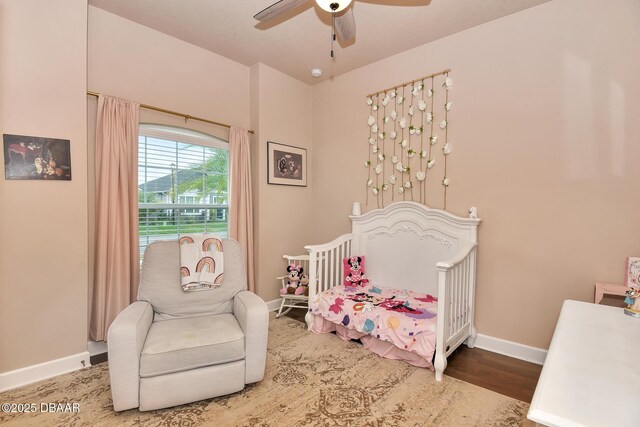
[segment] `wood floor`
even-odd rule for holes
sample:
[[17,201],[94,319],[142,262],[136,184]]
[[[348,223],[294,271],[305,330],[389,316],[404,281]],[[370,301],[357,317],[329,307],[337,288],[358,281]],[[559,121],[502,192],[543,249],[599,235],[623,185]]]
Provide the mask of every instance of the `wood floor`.
[[464,381],[531,404],[531,401],[543,366],[476,348],[470,349],[462,344],[448,359],[448,363],[445,374]]
[[[462,344],[448,359],[448,363],[445,374],[461,380],[496,392],[522,401],[530,403],[541,371],[542,366],[476,348],[471,349]],[[289,312],[287,316],[296,320],[304,322],[305,310],[295,309]]]

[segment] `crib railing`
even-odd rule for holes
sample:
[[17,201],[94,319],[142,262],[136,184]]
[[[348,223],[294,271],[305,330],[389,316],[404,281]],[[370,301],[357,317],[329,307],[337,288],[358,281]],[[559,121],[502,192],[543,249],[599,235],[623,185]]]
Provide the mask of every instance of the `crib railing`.
[[[342,283],[344,268],[342,259],[351,256],[352,245],[354,235],[350,233],[342,235],[330,242],[320,245],[314,245],[304,246],[309,253],[309,303],[311,303],[317,293],[322,292]],[[307,323],[310,327],[311,318],[309,313],[307,313]]]
[[438,309],[437,326],[438,334],[436,345],[436,355],[434,365],[436,369],[436,379],[439,381],[446,366],[446,357],[466,339],[469,347],[473,347],[476,334],[474,323],[474,307],[475,289],[476,257],[477,243],[470,243],[460,251],[456,257],[450,260],[437,263],[438,277]]

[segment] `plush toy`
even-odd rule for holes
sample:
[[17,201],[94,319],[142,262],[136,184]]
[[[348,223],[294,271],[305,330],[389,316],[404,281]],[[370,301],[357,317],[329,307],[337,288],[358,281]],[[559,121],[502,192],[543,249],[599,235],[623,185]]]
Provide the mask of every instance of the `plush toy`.
[[308,288],[309,281],[308,277],[305,273],[300,276],[299,287],[303,289],[303,295],[308,297],[309,293],[309,286]]
[[287,267],[288,277],[287,286],[282,288],[281,288],[280,292],[282,295],[286,294],[290,294],[301,295],[304,291],[300,286],[300,279],[303,272],[303,267],[300,265],[290,265]]
[[368,282],[368,280],[364,273],[364,261],[363,257],[357,256],[352,257],[344,259],[345,273],[345,286],[359,286],[363,285]]

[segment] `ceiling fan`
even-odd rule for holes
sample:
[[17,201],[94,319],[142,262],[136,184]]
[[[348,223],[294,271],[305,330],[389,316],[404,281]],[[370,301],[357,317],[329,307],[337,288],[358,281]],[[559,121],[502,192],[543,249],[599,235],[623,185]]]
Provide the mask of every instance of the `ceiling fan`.
[[[356,30],[353,9],[348,7],[352,4],[352,0],[315,0],[319,7],[332,14],[333,28],[332,41],[336,39],[336,34],[343,41],[347,41],[355,37]],[[254,18],[259,21],[266,21],[274,18],[311,0],[280,0],[255,15]],[[333,58],[333,47],[330,54]]]

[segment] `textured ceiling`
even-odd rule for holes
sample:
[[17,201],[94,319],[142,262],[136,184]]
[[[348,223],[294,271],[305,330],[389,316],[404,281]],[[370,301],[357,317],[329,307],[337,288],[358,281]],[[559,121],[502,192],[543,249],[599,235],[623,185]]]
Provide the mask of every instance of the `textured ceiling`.
[[[274,21],[261,23],[253,19],[253,15],[276,1],[272,0],[89,0],[89,4],[105,10],[249,66],[257,62],[261,62],[305,82],[312,84],[426,43],[545,2],[550,0],[355,0],[353,4],[357,30],[356,40],[342,45],[336,43],[334,60],[330,56],[331,15],[321,9],[311,0]],[[310,77],[310,68],[323,68],[324,74],[319,80]]]

